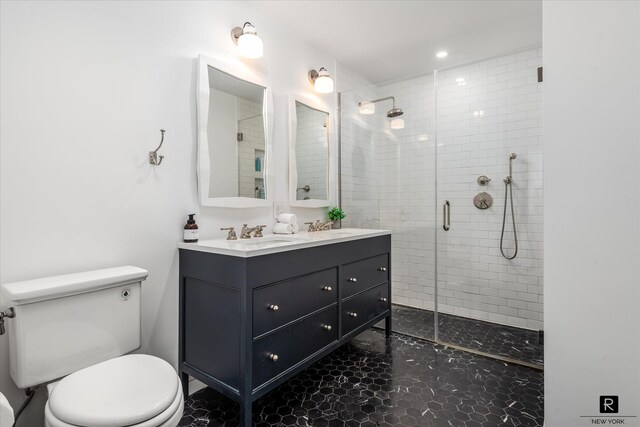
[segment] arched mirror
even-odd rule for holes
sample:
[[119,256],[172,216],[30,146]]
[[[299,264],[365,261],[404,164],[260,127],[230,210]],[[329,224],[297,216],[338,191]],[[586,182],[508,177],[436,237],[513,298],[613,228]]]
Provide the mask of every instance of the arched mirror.
[[198,75],[198,182],[200,201],[203,206],[242,208],[269,206],[272,186],[271,161],[272,98],[263,78],[242,64],[231,66],[215,59],[199,56]]
[[317,101],[299,96],[291,96],[289,102],[290,132],[290,170],[289,174],[290,190],[290,205],[300,207],[322,207],[331,205],[335,187],[335,180],[332,176],[333,167],[331,142],[333,141],[333,127],[328,107]]

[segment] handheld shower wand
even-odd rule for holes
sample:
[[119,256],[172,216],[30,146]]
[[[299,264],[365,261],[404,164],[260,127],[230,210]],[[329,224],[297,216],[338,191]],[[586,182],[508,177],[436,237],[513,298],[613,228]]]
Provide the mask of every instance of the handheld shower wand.
[[512,181],[512,161],[517,158],[517,155],[515,153],[511,153],[509,157],[509,174],[504,180],[505,184],[510,184]]
[[[500,241],[500,251],[504,258],[511,260],[516,257],[518,250],[518,245],[514,209],[513,202],[512,179],[512,161],[518,156],[514,153],[511,153],[509,157],[509,175],[504,178],[505,188],[505,203],[503,213],[503,220]],[[504,251],[503,245],[506,221],[506,212],[509,199],[511,204],[511,212],[515,246],[515,250],[513,256],[507,256]]]

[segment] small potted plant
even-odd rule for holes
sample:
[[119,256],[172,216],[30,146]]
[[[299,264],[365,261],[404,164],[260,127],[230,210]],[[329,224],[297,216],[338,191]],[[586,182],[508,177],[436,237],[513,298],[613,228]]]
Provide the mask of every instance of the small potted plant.
[[328,216],[329,220],[333,221],[334,225],[333,228],[340,228],[340,221],[346,217],[346,216],[343,210],[339,208],[334,206],[333,208],[328,211]]

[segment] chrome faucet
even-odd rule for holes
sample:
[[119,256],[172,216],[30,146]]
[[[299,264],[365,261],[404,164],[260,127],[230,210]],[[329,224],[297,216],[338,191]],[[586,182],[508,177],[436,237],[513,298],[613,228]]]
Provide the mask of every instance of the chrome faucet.
[[253,233],[253,237],[263,237],[262,231],[265,226],[266,228],[266,225],[258,225],[254,227],[248,228],[247,224],[243,224],[243,225],[240,238],[243,239],[247,239],[251,238]]

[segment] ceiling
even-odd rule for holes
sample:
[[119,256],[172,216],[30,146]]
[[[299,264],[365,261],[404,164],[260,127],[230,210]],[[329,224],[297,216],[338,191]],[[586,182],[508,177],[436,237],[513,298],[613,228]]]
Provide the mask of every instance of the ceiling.
[[[333,55],[338,61],[376,83],[429,72],[434,68],[441,68],[513,52],[527,47],[540,46],[542,42],[542,0],[506,0],[502,1],[486,0],[408,1],[401,0],[391,1],[289,1],[256,0],[247,2],[292,32],[292,37],[302,37],[318,48]],[[444,59],[436,59],[435,52],[446,49],[450,55]]]

